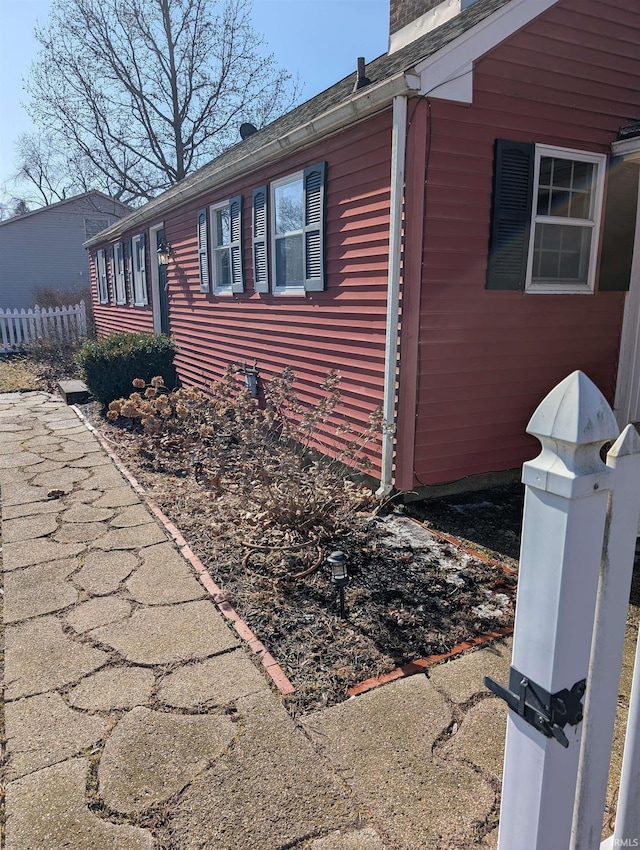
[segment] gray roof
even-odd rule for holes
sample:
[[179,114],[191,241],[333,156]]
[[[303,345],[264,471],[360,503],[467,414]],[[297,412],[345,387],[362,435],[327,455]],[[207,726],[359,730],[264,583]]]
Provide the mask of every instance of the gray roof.
[[[31,216],[60,207],[67,204],[80,202],[84,200],[99,198],[113,204],[114,208],[113,215],[118,214],[115,209],[120,207],[119,212],[123,213],[127,210],[132,210],[131,206],[120,201],[97,190],[91,190],[87,192],[69,197],[62,200],[10,218],[0,221],[0,226],[11,224],[21,221]],[[106,211],[96,207],[96,212],[108,214]]]
[[[251,136],[226,150],[210,162],[141,207],[131,215],[120,220],[117,226],[120,232],[125,231],[130,218],[134,224],[153,218],[158,208],[166,210],[168,202],[173,198],[180,202],[193,195],[188,189],[203,184],[203,191],[216,187],[215,172],[224,172],[237,161],[256,155],[256,166],[260,164],[257,152],[271,142],[286,135],[333,108],[343,105],[353,98],[360,95],[373,85],[382,82],[412,69],[421,61],[428,58],[458,38],[512,0],[478,0],[465,10],[444,24],[394,53],[382,55],[366,65],[365,73],[370,82],[369,86],[354,93],[355,71],[355,57],[354,62],[354,73],[285,114]],[[97,237],[85,244],[97,244]],[[109,235],[109,230],[102,235]]]

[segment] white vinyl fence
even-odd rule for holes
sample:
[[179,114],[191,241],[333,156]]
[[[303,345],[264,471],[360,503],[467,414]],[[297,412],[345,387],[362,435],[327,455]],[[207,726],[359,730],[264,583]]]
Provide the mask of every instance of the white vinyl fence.
[[[498,850],[598,850],[600,845],[630,589],[640,513],[640,435],[632,424],[620,433],[611,408],[596,386],[581,372],[573,372],[542,401],[526,429],[542,443],[542,454],[524,465],[525,501],[512,663],[509,682],[505,685],[486,677],[485,684],[509,704]],[[605,843],[607,847],[640,846],[640,645],[639,641],[628,722],[614,836]],[[604,446],[611,446],[604,461]]]
[[26,351],[36,340],[49,340],[53,342],[70,342],[79,340],[87,335],[87,324],[85,303],[82,301],[74,306],[67,306],[44,309],[36,305],[33,309],[9,310],[0,309],[0,354],[18,351]]

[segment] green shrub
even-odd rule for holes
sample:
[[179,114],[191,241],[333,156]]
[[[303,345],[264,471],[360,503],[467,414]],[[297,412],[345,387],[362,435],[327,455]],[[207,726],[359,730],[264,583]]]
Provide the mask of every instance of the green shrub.
[[167,336],[157,336],[147,333],[137,333],[119,332],[102,339],[89,341],[82,346],[77,355],[77,359],[84,380],[95,399],[101,402],[105,406],[115,399],[131,394],[133,379],[142,378],[148,383],[153,377],[161,375],[169,388],[175,384],[175,374],[173,364],[176,349],[173,339]]

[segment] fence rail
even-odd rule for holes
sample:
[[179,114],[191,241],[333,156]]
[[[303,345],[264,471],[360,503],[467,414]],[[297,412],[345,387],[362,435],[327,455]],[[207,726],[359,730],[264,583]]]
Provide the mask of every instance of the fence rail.
[[36,341],[45,340],[60,342],[70,342],[79,340],[87,335],[87,323],[85,303],[82,301],[74,306],[40,308],[37,304],[33,309],[9,310],[0,309],[0,354],[28,350]]

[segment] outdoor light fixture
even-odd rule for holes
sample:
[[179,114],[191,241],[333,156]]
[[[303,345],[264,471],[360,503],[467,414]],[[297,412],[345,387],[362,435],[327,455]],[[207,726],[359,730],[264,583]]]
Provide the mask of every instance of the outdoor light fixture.
[[158,243],[157,252],[158,264],[162,266],[167,266],[172,255],[172,246],[163,236]]
[[334,551],[328,556],[327,561],[331,568],[331,583],[339,589],[340,597],[340,614],[342,619],[345,619],[345,587],[349,580],[347,568],[347,563],[348,557],[344,552],[338,551]]

